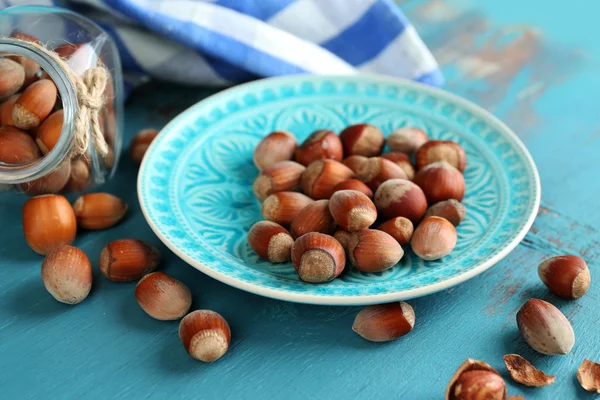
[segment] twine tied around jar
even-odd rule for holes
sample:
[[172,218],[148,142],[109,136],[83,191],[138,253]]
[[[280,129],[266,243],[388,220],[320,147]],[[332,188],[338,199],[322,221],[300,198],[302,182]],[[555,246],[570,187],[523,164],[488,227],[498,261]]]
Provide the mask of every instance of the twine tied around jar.
[[77,75],[66,61],[55,52],[46,48],[42,45],[34,42],[27,42],[51,58],[66,74],[75,87],[79,109],[74,121],[73,128],[73,134],[74,142],[70,154],[72,159],[84,155],[88,147],[90,131],[91,132],[96,151],[105,161],[109,152],[109,148],[104,136],[100,125],[99,116],[101,110],[104,104],[104,91],[109,78],[108,72],[105,67],[99,66],[90,68],[84,72],[82,76]]

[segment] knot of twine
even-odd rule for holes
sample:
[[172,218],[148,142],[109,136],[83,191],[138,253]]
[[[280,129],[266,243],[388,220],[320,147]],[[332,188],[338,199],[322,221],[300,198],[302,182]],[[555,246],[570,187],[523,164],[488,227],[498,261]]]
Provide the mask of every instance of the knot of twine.
[[82,76],[77,75],[67,62],[56,53],[37,43],[31,42],[27,42],[54,60],[58,65],[66,74],[75,87],[79,108],[78,112],[74,120],[73,129],[74,144],[71,150],[71,157],[74,158],[84,155],[88,149],[89,137],[91,132],[96,151],[104,160],[108,154],[109,150],[108,145],[104,137],[99,120],[100,112],[104,104],[104,92],[109,78],[109,74],[105,67],[101,66],[89,68]]

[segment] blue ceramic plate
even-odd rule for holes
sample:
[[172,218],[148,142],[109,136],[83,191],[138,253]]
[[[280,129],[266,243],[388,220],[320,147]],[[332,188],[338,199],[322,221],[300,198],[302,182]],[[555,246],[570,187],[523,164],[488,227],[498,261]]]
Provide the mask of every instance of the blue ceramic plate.
[[[147,152],[139,174],[138,193],[143,212],[152,229],[167,246],[189,264],[218,280],[247,291],[282,300],[319,304],[369,304],[418,297],[450,287],[477,275],[501,260],[519,243],[533,223],[540,202],[540,181],[534,162],[523,144],[509,128],[483,109],[457,96],[413,82],[374,76],[294,76],[257,81],[226,90],[202,101],[181,114],[165,127]],[[363,122],[378,126],[387,134],[397,127],[412,126],[423,128],[432,138],[458,141],[464,148],[469,159],[465,175],[467,190],[464,202],[468,211],[465,220],[458,228],[458,243],[452,254],[437,261],[422,261],[409,251],[398,265],[382,273],[368,274],[349,268],[335,282],[317,285],[304,283],[299,280],[291,264],[271,264],[259,259],[246,242],[248,229],[261,218],[260,204],[253,197],[252,184],[258,173],[252,161],[253,150],[262,137],[275,130],[290,130],[301,141],[314,130],[326,128],[339,132],[347,125]]]

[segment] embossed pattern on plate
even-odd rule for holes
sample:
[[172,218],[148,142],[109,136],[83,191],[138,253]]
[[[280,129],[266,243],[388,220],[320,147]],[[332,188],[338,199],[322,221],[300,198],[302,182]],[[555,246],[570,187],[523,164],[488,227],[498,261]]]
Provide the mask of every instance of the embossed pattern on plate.
[[[454,95],[412,82],[373,76],[336,77],[295,76],[262,80],[232,88],[206,99],[183,113],[165,127],[147,152],[138,178],[138,192],[143,211],[151,227],[164,243],[187,262],[216,279],[251,292],[285,300],[321,304],[367,304],[421,296],[452,286],[480,273],[497,262],[518,244],[533,222],[540,200],[539,178],[533,161],[524,146],[508,128],[484,110]],[[415,126],[425,129],[432,138],[454,140],[464,147],[469,160],[465,174],[467,190],[464,202],[468,211],[465,220],[458,228],[458,243],[452,254],[437,261],[423,261],[409,251],[397,266],[383,273],[369,274],[349,268],[335,281],[321,285],[306,284],[298,279],[291,264],[271,264],[259,259],[247,244],[246,235],[252,224],[261,219],[260,205],[252,194],[252,183],[258,172],[252,162],[252,151],[262,137],[274,130],[287,130],[295,134],[300,142],[315,129],[328,128],[338,132],[349,124],[364,122],[379,126],[386,135],[400,126]]]

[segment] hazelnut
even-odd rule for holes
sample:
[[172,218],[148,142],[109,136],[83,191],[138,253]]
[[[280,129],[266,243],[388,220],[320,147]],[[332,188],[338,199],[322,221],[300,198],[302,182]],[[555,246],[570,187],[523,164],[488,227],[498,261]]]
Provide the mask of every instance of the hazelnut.
[[0,128],[0,162],[11,164],[25,164],[30,163],[40,158],[41,156],[39,149],[31,137],[25,132],[13,127],[5,126]]
[[223,356],[227,351],[229,347],[231,339],[231,333],[230,328],[226,320],[219,314],[213,311],[207,310],[196,310],[185,316],[180,323],[179,330],[179,336],[187,352],[194,358],[204,362],[212,362],[217,360]]
[[138,132],[130,142],[130,154],[132,158],[136,164],[140,165],[142,161],[145,154],[153,140],[155,139],[159,132],[155,129],[143,129]]
[[385,222],[376,228],[387,233],[395,239],[402,246],[406,246],[410,241],[414,230],[412,222],[408,219],[404,217],[395,217]]
[[581,385],[584,389],[590,392],[600,393],[600,364],[594,362],[588,359],[585,359],[578,369],[577,372],[577,379]]
[[310,232],[316,232],[328,234],[332,234],[335,229],[335,222],[329,210],[329,200],[319,200],[305,206],[293,220],[290,228],[291,232],[296,238]]
[[82,158],[78,158],[71,161],[71,172],[69,178],[65,187],[65,190],[77,192],[82,191],[89,186],[90,171],[88,162]]
[[447,400],[502,400],[506,399],[506,386],[504,381],[498,372],[485,362],[471,359],[467,359],[457,370],[451,379],[447,387],[445,398]]
[[341,274],[345,267],[346,259],[344,250],[340,243],[331,236],[320,233],[312,232],[299,237],[294,243],[292,247],[292,262],[299,277],[302,281],[313,283],[322,283],[331,281]]
[[380,154],[385,143],[385,139],[382,131],[377,127],[367,124],[358,124],[349,126],[340,133],[340,138],[343,144],[344,154],[349,155],[357,155],[369,157],[375,156]]
[[336,240],[341,244],[343,248],[347,251],[348,244],[352,235],[352,233],[344,230],[338,229],[333,235]]
[[[18,63],[23,67],[25,74],[25,79],[23,87],[26,87],[38,79],[38,72],[40,72],[40,65],[33,60],[25,56],[19,55],[12,56],[7,57]],[[9,37],[17,39],[24,41],[40,44],[42,43],[35,37],[26,33],[18,31],[13,31]]]
[[343,147],[340,139],[333,131],[327,130],[319,130],[314,132],[303,142],[301,146],[296,149],[295,154],[295,160],[301,164],[307,166],[313,162],[319,160],[324,160],[329,159],[337,161],[341,161],[343,157]]
[[30,129],[38,127],[53,109],[57,99],[57,89],[54,83],[50,80],[46,79],[42,79],[31,84],[20,96],[17,100],[13,108],[13,121],[15,126],[21,129]]
[[384,182],[393,179],[407,179],[407,176],[403,170],[403,169],[391,161],[380,157],[375,157],[367,159],[369,160],[360,167],[356,175],[362,181],[374,191]]
[[337,184],[333,189],[334,193],[338,191],[345,190],[353,190],[358,191],[362,193],[371,199],[373,196],[373,191],[365,184],[361,181],[356,179],[348,179]]
[[287,191],[297,191],[300,187],[300,180],[305,168],[303,165],[292,161],[281,161],[263,170],[258,176],[254,182],[253,187],[253,191],[255,195],[260,201],[264,201],[268,196],[276,192]]
[[28,195],[33,196],[43,194],[52,194],[60,192],[66,185],[71,173],[71,163],[67,161],[64,161],[53,171],[35,180],[19,184],[18,188]]
[[418,256],[424,260],[437,260],[449,254],[455,247],[457,240],[457,233],[455,227],[450,222],[443,218],[439,217],[427,217],[421,221],[415,230],[411,242],[413,252]]
[[440,161],[428,165],[417,172],[414,179],[414,183],[418,185],[424,192],[428,202],[432,204],[451,199],[462,201],[465,191],[465,183],[462,173],[445,161]]
[[25,72],[22,66],[18,63],[7,58],[0,58],[0,100],[8,98],[17,92],[23,86],[25,79]]
[[368,158],[363,156],[355,155],[351,155],[353,156],[348,157],[343,160],[343,164],[347,166],[349,168],[356,174],[361,167],[368,161]]
[[555,375],[546,375],[544,372],[537,369],[524,358],[517,354],[508,354],[503,357],[505,364],[510,375],[513,380],[526,386],[537,387],[547,386],[555,382]]
[[63,245],[50,252],[43,261],[41,270],[42,278],[44,285],[50,294],[58,301],[67,304],[73,305],[82,302],[88,295],[92,286],[92,267],[89,259],[83,251],[75,247],[67,245]]
[[284,131],[276,131],[271,133],[260,141],[254,151],[253,160],[258,169],[263,170],[281,161],[286,161],[291,160],[297,147],[297,140],[291,133]]
[[415,321],[415,316],[413,308],[406,302],[401,301],[385,304],[368,306],[362,309],[357,315],[354,321],[352,328],[356,333],[365,339],[374,342],[385,342],[394,340],[407,334],[413,329]]
[[404,254],[403,249],[393,237],[386,233],[378,230],[364,229],[353,233],[347,245],[347,249],[350,261],[354,267],[363,272],[380,272],[389,269],[398,263]]
[[389,153],[384,153],[381,157],[389,160],[393,162],[397,165],[404,171],[406,175],[408,180],[412,180],[415,174],[415,170],[410,158],[407,154],[399,152],[391,152]]
[[132,239],[121,239],[112,242],[105,246],[100,255],[99,266],[101,271],[109,280],[117,282],[125,282],[137,280],[146,274],[154,271],[158,266],[160,262],[160,254],[156,248],[140,240]]
[[436,216],[441,217],[451,222],[454,226],[458,226],[462,221],[466,214],[466,208],[463,204],[458,201],[454,199],[450,199],[435,204],[428,208],[428,209],[423,217]]
[[59,110],[48,116],[36,131],[36,142],[41,151],[44,155],[48,154],[54,147],[58,141],[62,131],[63,123],[63,110]]
[[79,227],[90,230],[97,230],[106,229],[115,225],[123,218],[127,211],[128,207],[126,203],[119,198],[108,193],[89,193],[78,198],[73,205],[73,209],[75,213]]
[[248,233],[248,242],[251,247],[260,257],[273,263],[280,263],[290,260],[291,254],[291,250],[294,240],[287,230],[277,223],[269,221],[259,221],[252,226]]
[[374,223],[377,218],[377,211],[375,206],[369,198],[361,192],[353,190],[342,190],[334,193],[331,197],[329,204],[329,210],[335,221],[342,229],[352,232],[368,228]]
[[532,348],[542,354],[551,355],[567,354],[572,348],[575,342],[575,337],[573,329],[570,323],[567,319],[556,307],[549,303],[538,299],[529,299],[521,308],[517,314],[517,321],[518,327],[523,337]]
[[390,219],[399,216],[407,218],[415,225],[423,216],[427,208],[427,201],[425,195],[420,187],[410,181],[402,179],[394,179],[385,182],[379,187],[374,196],[374,202],[380,215],[387,219]]
[[0,104],[0,126],[13,126],[12,113],[13,108],[20,94],[15,94],[10,97]]
[[44,255],[61,246],[71,244],[75,238],[77,228],[75,215],[71,206],[67,199],[63,196],[57,195],[42,195],[30,199],[25,202],[22,214],[23,228],[26,241],[33,250],[38,253]]
[[289,226],[293,220],[304,207],[313,202],[313,200],[303,194],[295,192],[277,192],[267,197],[262,205],[262,214],[265,219],[269,221],[272,221],[284,226]]
[[400,152],[410,154],[414,153],[425,143],[429,140],[427,134],[421,129],[409,127],[402,127],[391,132],[388,138],[388,144],[391,150],[395,152]]
[[466,167],[466,155],[462,147],[458,143],[450,141],[432,140],[422,145],[417,152],[416,157],[416,165],[419,170],[430,164],[440,161],[445,161],[447,162],[462,173]]
[[180,281],[162,272],[154,272],[142,277],[135,289],[135,296],[140,307],[151,317],[163,321],[180,319],[189,311],[192,301],[192,296],[188,287]]
[[303,173],[301,179],[301,185],[304,193],[315,200],[330,198],[336,185],[355,176],[353,171],[341,163],[333,160],[318,160],[310,164]]
[[541,280],[553,293],[562,298],[572,300],[580,298],[586,293],[590,286],[591,280],[589,269],[585,261],[580,257],[569,255],[563,255],[550,258],[541,263],[538,268],[538,273]]

